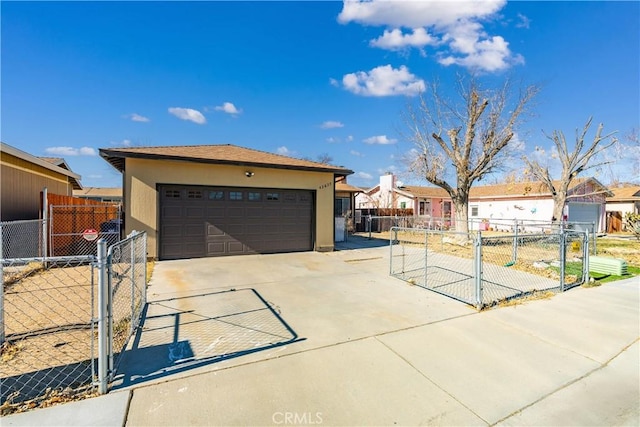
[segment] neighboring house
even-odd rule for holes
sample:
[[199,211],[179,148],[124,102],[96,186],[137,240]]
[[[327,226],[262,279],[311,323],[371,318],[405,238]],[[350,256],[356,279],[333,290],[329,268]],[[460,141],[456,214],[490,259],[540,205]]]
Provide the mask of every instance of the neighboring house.
[[334,205],[335,227],[335,241],[340,242],[345,240],[349,232],[355,231],[355,223],[359,221],[359,216],[356,220],[354,213],[355,199],[356,194],[361,193],[362,189],[351,185],[347,183],[346,176],[341,176],[336,178],[335,189],[335,201]]
[[[519,182],[515,183],[472,187],[469,199],[469,218],[472,222],[472,228],[477,229],[483,221],[490,227],[491,222],[505,224],[512,220],[548,222],[552,220],[553,201],[549,190],[539,182]],[[440,221],[437,225],[447,222],[454,214],[452,202],[447,192],[438,187],[403,186],[398,184],[394,175],[388,174],[380,177],[380,184],[356,196],[357,208],[404,208],[413,210],[414,215],[436,219]],[[606,230],[605,198],[613,193],[594,178],[582,178],[577,180],[569,190],[566,209],[567,220],[572,222],[595,223],[597,232]]]
[[72,195],[73,189],[82,190],[79,175],[71,171],[63,159],[42,158],[34,156],[4,143],[0,143],[0,173],[1,177],[0,220],[5,221],[36,219],[41,218],[41,193],[45,187],[48,192],[63,195]]
[[640,214],[640,186],[634,186],[632,187],[625,187],[612,189],[613,195],[606,198],[607,228],[607,232],[614,232],[626,230],[624,219],[627,214]]
[[353,174],[348,169],[231,145],[207,145],[199,146],[144,147],[100,149],[100,155],[123,174],[123,196],[125,235],[134,230],[146,231],[148,236],[148,256],[163,259],[176,259],[243,254],[303,251],[329,251],[334,249],[334,210],[336,178]]
[[123,199],[122,192],[122,188],[118,187],[111,188],[105,187],[87,187],[81,190],[73,190],[73,196],[75,197],[87,199],[97,201],[116,204],[121,204]]

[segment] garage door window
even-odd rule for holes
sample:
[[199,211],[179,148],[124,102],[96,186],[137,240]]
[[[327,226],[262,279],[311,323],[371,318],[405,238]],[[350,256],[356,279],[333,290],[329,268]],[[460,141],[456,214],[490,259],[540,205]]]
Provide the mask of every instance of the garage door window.
[[178,190],[166,190],[165,193],[165,197],[168,198],[180,198],[180,191]]
[[261,193],[257,192],[250,192],[249,191],[248,196],[249,201],[260,201],[261,199]]
[[209,191],[209,200],[224,200],[224,192],[222,191]]
[[279,199],[279,193],[267,193],[266,198],[267,200],[272,201],[278,201]]
[[243,193],[241,192],[231,191],[230,193],[229,191],[229,196],[230,200],[233,200],[238,201],[243,200]]
[[296,194],[285,194],[284,197],[284,201],[287,202],[291,203],[295,203],[297,198],[296,199]]
[[187,193],[187,198],[190,199],[202,199],[203,197],[202,191],[196,190],[189,190]]

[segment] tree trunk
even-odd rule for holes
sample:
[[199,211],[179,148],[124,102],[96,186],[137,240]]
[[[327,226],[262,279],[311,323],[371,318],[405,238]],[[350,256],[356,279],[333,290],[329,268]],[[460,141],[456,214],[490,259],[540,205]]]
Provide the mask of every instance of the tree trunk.
[[463,202],[457,200],[453,200],[454,209],[455,213],[455,228],[456,232],[461,233],[465,233],[464,240],[467,240],[468,228],[468,205],[467,201]]
[[561,199],[563,200],[554,200],[553,215],[552,222],[557,223],[563,220],[565,198]]

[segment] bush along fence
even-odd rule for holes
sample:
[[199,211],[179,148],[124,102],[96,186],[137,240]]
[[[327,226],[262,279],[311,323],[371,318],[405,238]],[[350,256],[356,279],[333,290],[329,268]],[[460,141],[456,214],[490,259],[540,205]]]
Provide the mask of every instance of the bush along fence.
[[390,274],[411,284],[437,292],[481,309],[506,301],[543,292],[561,292],[584,283],[588,278],[589,241],[587,232],[561,229],[544,233],[484,235],[482,231],[459,233],[451,231],[393,227],[390,234]]
[[21,239],[28,244],[16,244],[20,239],[10,239],[12,244],[5,245],[5,234],[22,235],[16,228],[22,226],[34,236],[40,235],[35,230],[42,230],[41,224],[28,221],[21,225],[0,223],[0,279],[3,285],[0,294],[0,338],[2,367],[0,371],[0,407],[3,415],[45,405],[49,402],[72,400],[84,394],[105,393],[120,355],[140,322],[142,311],[146,303],[146,233],[136,233],[108,248],[105,238],[94,242],[95,254],[54,257],[43,256],[39,244],[27,239]]

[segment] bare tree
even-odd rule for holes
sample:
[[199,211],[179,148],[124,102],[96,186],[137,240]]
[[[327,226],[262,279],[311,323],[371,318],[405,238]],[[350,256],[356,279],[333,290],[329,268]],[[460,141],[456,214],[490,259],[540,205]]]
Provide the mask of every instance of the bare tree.
[[529,174],[537,180],[541,181],[550,191],[554,200],[553,221],[563,220],[563,211],[568,195],[568,191],[573,180],[586,170],[597,168],[610,163],[610,161],[591,161],[597,159],[599,154],[608,148],[617,143],[617,139],[613,136],[616,132],[603,135],[603,124],[599,124],[594,137],[589,145],[585,145],[585,139],[592,122],[591,116],[587,121],[582,130],[576,129],[576,137],[574,150],[570,151],[565,137],[562,131],[554,130],[552,135],[544,135],[552,141],[557,152],[556,156],[561,166],[561,174],[559,180],[553,181],[548,163],[543,164],[536,160],[526,157],[522,158],[527,166]]
[[[467,81],[459,77],[458,82],[460,101],[451,103],[441,95],[437,83],[431,84],[429,93],[422,93],[416,106],[410,105],[405,116],[406,129],[401,132],[403,137],[413,143],[415,147],[407,159],[409,170],[446,191],[451,198],[455,212],[456,231],[468,233],[468,199],[472,185],[490,173],[500,168],[501,162],[509,153],[509,145],[532,100],[541,88],[532,84],[516,92],[508,79],[499,89],[482,89],[475,77]],[[447,175],[456,175],[448,180]]]

